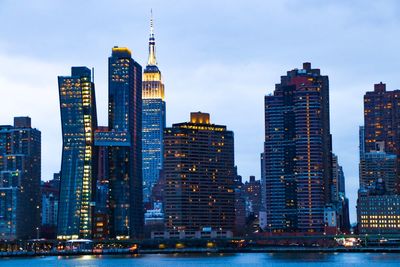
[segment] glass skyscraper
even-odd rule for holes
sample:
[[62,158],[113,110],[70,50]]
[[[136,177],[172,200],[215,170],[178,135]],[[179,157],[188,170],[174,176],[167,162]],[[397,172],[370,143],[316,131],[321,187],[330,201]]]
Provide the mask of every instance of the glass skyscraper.
[[110,237],[118,237],[122,238],[142,236],[143,230],[142,172],[142,153],[141,149],[142,123],[142,69],[140,65],[132,59],[131,52],[128,48],[118,47],[114,47],[109,61],[109,96],[108,131],[97,131],[95,137],[97,146],[106,146],[108,151],[109,206],[110,210],[109,221],[109,228]]
[[97,121],[94,84],[91,79],[91,71],[86,67],[72,67],[71,76],[58,76],[63,143],[62,152],[60,198],[59,208],[57,237],[60,239],[83,238],[90,238],[92,231],[92,209],[91,204],[93,200],[92,192],[96,169],[94,165],[96,161],[96,150],[94,146],[94,131],[97,126]]
[[164,85],[162,81],[161,73],[157,65],[155,47],[155,41],[153,27],[153,21],[151,18],[149,45],[149,56],[146,68],[145,67],[143,78],[143,87],[142,92],[143,106],[142,117],[143,121],[142,132],[143,172],[143,195],[145,203],[149,201],[153,186],[159,181],[160,171],[163,167],[163,131],[166,125],[166,107],[164,99]]
[[14,126],[6,125],[0,125],[0,240],[25,239],[37,238],[37,230],[40,225],[40,210],[41,202],[40,191],[41,169],[41,132],[31,127],[31,119],[28,117],[14,117]]
[[329,121],[329,87],[328,76],[322,76],[319,69],[312,69],[310,63],[304,63],[302,69],[295,69],[287,72],[286,76],[281,76],[281,83],[277,84],[273,95],[265,96],[265,124],[264,163],[263,184],[265,192],[265,197],[267,232],[324,232],[324,214],[326,205],[332,202],[332,148]]

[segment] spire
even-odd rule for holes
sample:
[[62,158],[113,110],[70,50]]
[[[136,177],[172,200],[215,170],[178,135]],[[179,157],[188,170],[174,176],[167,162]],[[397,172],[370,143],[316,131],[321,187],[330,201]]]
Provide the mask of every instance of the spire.
[[149,56],[147,65],[154,66],[156,66],[157,65],[155,49],[155,45],[154,30],[153,16],[152,9],[151,9],[150,28],[149,47]]

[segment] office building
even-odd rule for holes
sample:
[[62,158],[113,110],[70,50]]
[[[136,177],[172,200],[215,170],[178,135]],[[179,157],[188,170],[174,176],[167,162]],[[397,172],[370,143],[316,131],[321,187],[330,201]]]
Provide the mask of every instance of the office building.
[[398,106],[400,106],[400,90],[386,91],[386,85],[382,82],[374,85],[374,91],[367,92],[364,96],[364,126],[360,127],[359,137],[360,141],[360,181],[360,188],[358,192],[357,209],[358,229],[361,234],[375,234],[400,233],[400,220],[399,175],[400,132],[398,128],[400,121],[400,115],[398,111]]
[[394,194],[382,194],[363,189],[361,189],[358,194],[357,209],[357,217],[359,225],[359,234],[396,234],[400,233],[400,195]]
[[[398,126],[400,123],[400,115],[398,108],[400,105],[400,90],[386,91],[386,84],[382,83],[374,84],[374,91],[367,92],[364,96],[364,145],[365,153],[378,151],[388,153],[384,156],[397,157],[396,173],[400,173],[400,131]],[[389,191],[395,191],[399,192],[399,177],[396,177],[395,181],[385,184],[389,187]]]
[[14,117],[14,126],[8,125],[1,125],[0,128],[0,240],[27,239],[37,238],[38,230],[40,226],[41,199],[40,192],[41,168],[41,131],[31,127],[31,119],[28,117]]
[[226,129],[226,126],[211,124],[209,114],[198,112],[191,114],[190,122],[173,124],[164,131],[164,147],[165,151],[164,168],[166,182],[165,195],[165,223],[170,237],[183,233],[187,237],[224,236],[231,236],[235,221],[235,188],[234,141],[233,132]]
[[98,147],[107,147],[108,161],[108,174],[107,175],[109,192],[109,236],[118,239],[125,238],[140,237],[143,232],[142,174],[142,153],[141,149],[142,137],[142,67],[131,57],[131,51],[127,48],[114,46],[112,49],[112,54],[108,61],[109,75],[108,128],[101,127],[95,134],[95,145]]

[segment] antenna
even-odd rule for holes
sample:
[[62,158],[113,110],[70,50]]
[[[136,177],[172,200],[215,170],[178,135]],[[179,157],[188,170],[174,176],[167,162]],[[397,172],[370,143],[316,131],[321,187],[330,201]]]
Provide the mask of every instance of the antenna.
[[153,35],[154,33],[154,29],[153,14],[152,9],[151,7],[151,11],[150,26],[150,34]]

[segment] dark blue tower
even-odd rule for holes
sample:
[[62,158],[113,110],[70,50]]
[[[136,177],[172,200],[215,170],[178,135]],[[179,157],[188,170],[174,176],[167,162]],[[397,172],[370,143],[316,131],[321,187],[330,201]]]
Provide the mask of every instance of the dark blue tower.
[[110,203],[110,233],[111,237],[140,237],[143,231],[142,169],[141,135],[142,125],[142,69],[140,65],[132,59],[130,50],[126,48],[114,47],[112,50],[112,55],[109,59],[109,131],[104,133],[103,144],[109,146],[109,169]]

